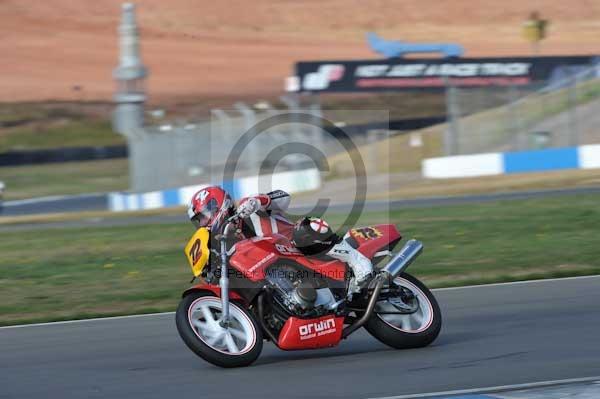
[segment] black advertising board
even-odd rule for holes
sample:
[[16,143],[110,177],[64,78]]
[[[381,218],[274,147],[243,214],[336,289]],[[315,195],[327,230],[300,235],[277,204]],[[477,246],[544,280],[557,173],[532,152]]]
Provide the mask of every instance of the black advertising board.
[[442,89],[448,84],[459,87],[514,86],[523,86],[542,81],[550,81],[576,73],[597,63],[598,56],[566,56],[564,57],[510,57],[476,58],[422,59],[397,59],[341,61],[302,62],[296,63],[296,74],[299,85],[299,91],[307,92],[357,92],[394,91],[420,89]]

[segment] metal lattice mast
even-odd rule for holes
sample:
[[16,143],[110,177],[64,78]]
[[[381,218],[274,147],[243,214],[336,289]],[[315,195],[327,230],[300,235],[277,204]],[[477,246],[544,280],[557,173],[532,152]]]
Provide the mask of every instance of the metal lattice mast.
[[119,39],[119,64],[113,71],[113,77],[118,85],[114,98],[116,106],[113,117],[113,130],[126,136],[132,136],[137,128],[142,127],[144,122],[144,105],[146,98],[144,82],[148,72],[146,67],[142,63],[139,50],[139,35],[135,15],[135,4],[125,2],[122,6],[122,14],[121,23],[118,29]]

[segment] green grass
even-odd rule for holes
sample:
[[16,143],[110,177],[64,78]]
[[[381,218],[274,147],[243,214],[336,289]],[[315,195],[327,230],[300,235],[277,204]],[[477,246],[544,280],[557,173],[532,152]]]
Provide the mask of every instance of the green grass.
[[0,152],[4,152],[12,150],[27,150],[66,147],[97,146],[124,145],[125,141],[123,137],[113,132],[109,122],[105,120],[74,120],[63,122],[48,126],[41,126],[39,125],[14,128],[0,134]]
[[13,167],[0,167],[0,180],[5,182],[6,186],[4,198],[8,200],[54,195],[78,194],[94,192],[103,192],[127,189],[129,180],[128,173],[128,164],[126,159],[114,159],[97,161],[79,162]]
[[[126,142],[123,137],[113,132],[107,115],[112,107],[110,103],[82,103],[48,102],[46,103],[26,103],[0,104],[0,152],[19,150],[29,150],[68,147],[122,145]],[[0,167],[0,181],[6,182],[5,199],[9,200],[52,195],[62,195],[127,189],[128,185],[128,167],[126,159],[21,166],[15,167]]]
[[88,146],[120,145],[125,143],[124,138],[112,131],[109,118],[112,105],[107,103],[72,103],[49,102],[45,103],[8,103],[0,104],[0,153],[12,150],[28,150],[50,148]]
[[[182,250],[193,228],[183,223],[169,225],[108,227],[102,228],[40,229],[7,231],[0,233],[0,324],[55,320],[173,310],[191,277]],[[410,271],[433,286],[444,286],[600,273],[600,264],[597,233],[600,220],[599,195],[581,195],[543,199],[396,211],[390,214],[372,213],[362,215],[361,224],[383,223],[389,220],[398,225],[405,238],[415,237],[425,242],[426,250]],[[345,215],[330,218],[331,223],[341,223]]]
[[[28,103],[0,104],[0,153],[10,151],[44,149],[66,147],[124,145],[125,141],[123,137],[113,132],[109,120],[105,115],[110,105],[97,103]],[[114,160],[64,163],[10,167],[0,167],[0,181],[4,181],[7,186],[4,197],[8,200],[53,195],[63,195],[126,189],[128,185],[128,168],[126,160]]]

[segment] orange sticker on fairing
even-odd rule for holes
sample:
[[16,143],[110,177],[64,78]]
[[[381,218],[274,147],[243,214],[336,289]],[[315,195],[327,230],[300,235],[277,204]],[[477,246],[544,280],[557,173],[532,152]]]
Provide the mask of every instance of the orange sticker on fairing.
[[352,229],[350,232],[352,236],[360,238],[364,240],[370,240],[378,238],[382,236],[383,235],[381,231],[376,228],[370,227],[361,227],[363,228]]

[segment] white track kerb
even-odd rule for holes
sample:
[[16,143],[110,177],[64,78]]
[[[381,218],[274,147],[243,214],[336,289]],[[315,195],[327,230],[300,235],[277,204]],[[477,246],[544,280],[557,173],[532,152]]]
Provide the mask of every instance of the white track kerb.
[[[175,312],[162,312],[160,313],[153,313],[132,315],[103,317],[97,318],[75,320],[59,321],[55,322],[39,323],[16,325],[0,327],[0,330],[5,329],[25,328],[34,327],[48,327],[56,325],[60,325],[82,323],[97,322],[139,318],[175,315]],[[456,290],[468,289],[487,288],[497,286],[504,286],[528,284],[533,284],[549,282],[557,282],[584,279],[600,279],[600,275],[592,275],[588,276],[582,276],[561,278],[530,280],[503,283],[499,283],[453,287],[433,289],[432,291],[437,292]]]

